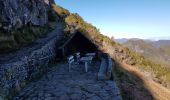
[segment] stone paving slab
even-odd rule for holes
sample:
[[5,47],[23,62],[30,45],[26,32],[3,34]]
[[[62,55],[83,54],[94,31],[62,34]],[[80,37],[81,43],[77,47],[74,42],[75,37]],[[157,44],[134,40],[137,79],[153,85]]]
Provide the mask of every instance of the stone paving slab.
[[39,80],[35,82],[32,82],[20,92],[17,96],[12,99],[15,100],[121,100],[120,94],[118,89],[114,81],[98,81],[97,78],[97,73],[99,69],[98,67],[100,64],[100,62],[96,62],[92,64],[91,63],[89,70],[89,72],[85,73],[84,70],[83,64],[78,65],[74,65],[72,71],[70,72],[68,72],[68,65],[65,63],[60,63],[55,66],[57,67],[52,68],[51,71],[50,71]]

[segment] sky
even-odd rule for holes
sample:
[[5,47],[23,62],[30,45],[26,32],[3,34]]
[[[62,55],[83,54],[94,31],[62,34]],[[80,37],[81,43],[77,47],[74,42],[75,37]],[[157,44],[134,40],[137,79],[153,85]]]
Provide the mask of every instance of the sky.
[[57,4],[67,9],[71,12],[73,13],[77,13],[84,18],[84,20],[92,24],[98,28],[99,30],[100,28],[101,33],[110,37],[113,36],[116,38],[133,38],[154,39],[170,39],[170,0],[56,0],[56,4]]

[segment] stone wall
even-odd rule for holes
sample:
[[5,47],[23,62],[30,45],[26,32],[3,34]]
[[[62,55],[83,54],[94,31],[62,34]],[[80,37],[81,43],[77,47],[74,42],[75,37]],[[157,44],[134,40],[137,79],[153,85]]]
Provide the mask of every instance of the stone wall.
[[114,66],[114,62],[112,60],[109,55],[104,53],[104,54],[101,55],[101,63],[99,71],[97,76],[98,78],[98,80],[110,80],[112,76],[111,77],[112,73],[112,67]]
[[48,62],[51,61],[55,59],[56,53],[56,38],[54,38],[54,39],[50,41],[45,45],[43,46],[39,49],[34,51],[28,56],[23,57],[20,61],[12,62],[14,63],[5,64],[1,64],[0,67],[0,96],[3,94],[8,95],[8,96],[21,90],[19,89],[24,86],[26,82],[27,82],[38,75],[39,74],[45,70],[46,70],[46,66],[50,63]]

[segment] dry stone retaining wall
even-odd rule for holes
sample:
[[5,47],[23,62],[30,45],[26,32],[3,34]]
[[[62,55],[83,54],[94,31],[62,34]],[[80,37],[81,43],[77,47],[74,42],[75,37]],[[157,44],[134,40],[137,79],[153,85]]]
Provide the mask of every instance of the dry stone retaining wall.
[[5,64],[1,64],[0,67],[0,96],[3,94],[8,95],[13,93],[10,92],[15,92],[19,91],[21,87],[25,85],[26,82],[33,78],[40,73],[44,71],[46,67],[49,63],[49,61],[51,61],[55,59],[56,53],[56,38],[54,38],[54,39],[50,41],[45,45],[41,47],[41,48],[34,51],[28,56],[23,57],[20,61],[12,62],[14,63]]

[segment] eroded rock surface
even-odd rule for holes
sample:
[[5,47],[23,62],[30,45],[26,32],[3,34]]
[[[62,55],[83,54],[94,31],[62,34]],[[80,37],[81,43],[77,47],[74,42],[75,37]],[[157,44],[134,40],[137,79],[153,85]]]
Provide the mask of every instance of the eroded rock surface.
[[55,2],[52,0],[0,0],[0,28],[7,31],[10,31],[14,29],[19,28],[23,26],[28,24],[37,25],[43,25],[47,23],[48,21],[48,10],[50,7],[52,2],[53,3]]

